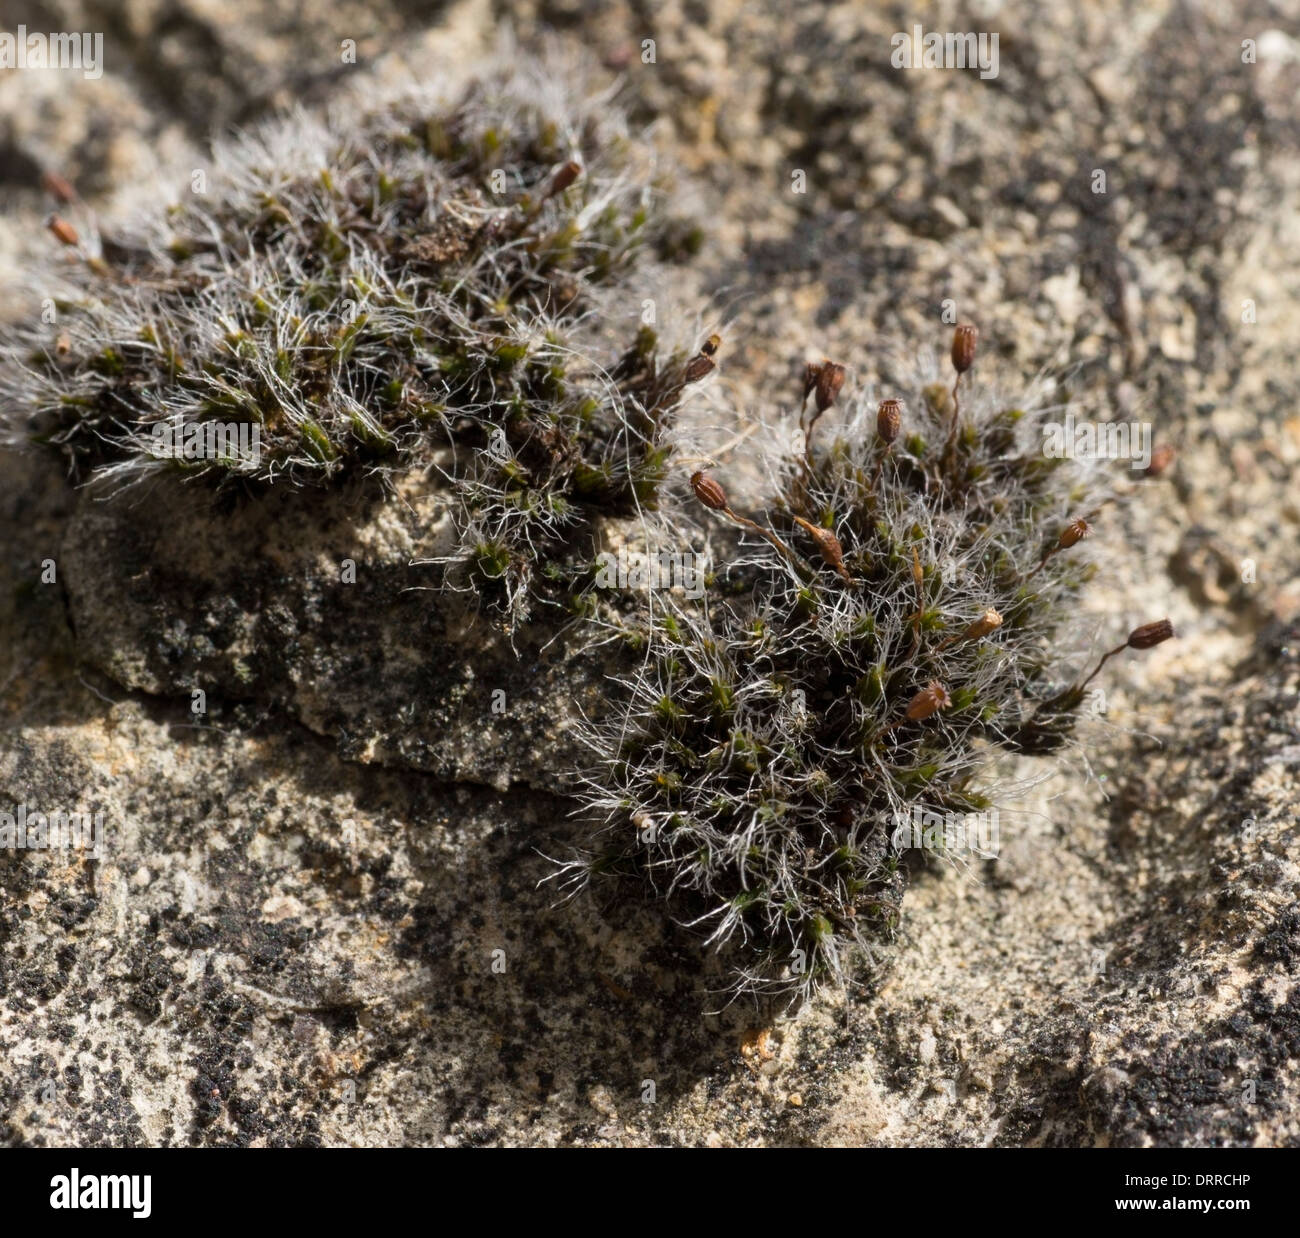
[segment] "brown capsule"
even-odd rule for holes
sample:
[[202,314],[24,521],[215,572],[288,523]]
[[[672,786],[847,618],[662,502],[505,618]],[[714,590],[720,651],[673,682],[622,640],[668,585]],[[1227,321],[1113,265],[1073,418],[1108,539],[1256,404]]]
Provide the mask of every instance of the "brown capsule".
[[1003,622],[1002,616],[994,609],[990,608],[960,633],[946,638],[937,648],[941,650],[954,643],[971,640],[980,640],[1001,626]]
[[899,399],[887,399],[879,404],[877,418],[877,431],[881,440],[888,444],[892,443],[897,437],[901,426],[902,404]]
[[1147,476],[1158,477],[1168,471],[1176,457],[1176,450],[1169,444],[1161,444],[1154,449],[1145,472]]
[[46,226],[53,235],[63,244],[67,246],[75,246],[79,244],[79,237],[77,231],[68,221],[57,215],[51,214],[46,221]]
[[725,511],[728,506],[728,500],[725,492],[717,482],[700,471],[696,471],[690,478],[692,488],[699,501],[712,510]]
[[835,401],[844,383],[846,375],[845,367],[824,359],[817,377],[815,389],[815,402],[819,413],[824,413]]
[[1140,650],[1149,649],[1175,636],[1171,621],[1166,619],[1142,625],[1134,629],[1129,635],[1127,641],[1128,647]]
[[814,524],[799,516],[793,516],[796,523],[808,533],[816,543],[823,559],[843,578],[852,584],[853,578],[844,561],[842,545],[834,533],[823,527]]
[[547,197],[552,197],[563,192],[573,184],[581,173],[582,169],[580,164],[575,161],[569,161],[556,172],[547,191]]
[[76,201],[77,196],[74,188],[69,181],[57,172],[51,170],[47,170],[42,173],[41,183],[44,191],[61,203],[68,204]]
[[712,357],[716,355],[722,341],[721,336],[716,333],[712,333],[701,347],[700,353],[707,357]]
[[916,693],[909,703],[905,712],[906,719],[912,721],[924,720],[939,711],[950,706],[951,700],[945,687],[938,680],[932,680],[927,686]]
[[952,364],[959,374],[965,373],[975,363],[978,329],[970,324],[960,324],[955,329],[953,337],[951,354]]
[[962,633],[962,639],[969,640],[981,639],[1002,625],[1003,619],[997,610],[989,608]]
[[1058,540],[1058,548],[1063,549],[1071,548],[1091,532],[1091,526],[1082,517],[1071,522],[1061,533]]
[[716,368],[716,362],[709,356],[702,353],[695,356],[687,363],[684,374],[684,382],[689,384],[701,380]]

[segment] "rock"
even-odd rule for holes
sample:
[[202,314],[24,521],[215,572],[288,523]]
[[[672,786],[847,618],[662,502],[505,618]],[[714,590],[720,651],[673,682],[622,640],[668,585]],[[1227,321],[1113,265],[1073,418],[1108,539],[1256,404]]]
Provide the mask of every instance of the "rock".
[[574,734],[583,712],[596,717],[605,694],[604,677],[618,669],[612,652],[594,657],[566,635],[569,615],[509,633],[467,595],[442,590],[443,569],[431,562],[451,549],[444,492],[422,480],[388,499],[377,488],[354,484],[326,494],[279,492],[217,510],[209,494],[194,488],[159,486],[146,496],[112,503],[86,494],[69,524],[60,555],[79,655],[127,688],[190,700],[197,690],[206,697],[279,708],[320,734],[332,736],[347,759],[401,766],[505,789],[519,781],[558,791],[560,772],[583,759]]
[[[1300,1138],[1295,717],[1300,706],[1297,366],[1290,328],[1299,307],[1287,256],[1299,250],[1295,40],[1265,28],[1254,67],[1203,48],[1236,48],[1251,23],[1239,2],[1209,12],[1115,0],[1076,11],[1003,4],[1000,77],[891,69],[889,12],[851,3],[716,3],[698,11],[610,4],[592,24],[580,5],[542,1],[451,6],[425,35],[413,6],[379,3],[356,10],[360,73],[433,72],[439,55],[471,56],[509,15],[526,50],[549,24],[624,75],[623,103],[656,128],[664,156],[696,176],[711,225],[699,269],[729,323],[719,376],[734,406],[774,419],[792,403],[802,360],[829,355],[853,368],[850,383],[890,376],[892,350],[942,346],[944,301],[983,330],[978,376],[1052,368],[1090,408],[1150,423],[1178,458],[1161,479],[1125,478],[1130,500],[1096,523],[1107,561],[1079,643],[1169,614],[1182,637],[1143,660],[1112,662],[1088,745],[1067,757],[1003,816],[1001,857],[970,872],[920,871],[873,991],[826,995],[797,1012],[712,1010],[713,962],[649,906],[612,890],[559,905],[546,858],[582,844],[558,781],[579,712],[597,708],[611,664],[582,656],[549,628],[510,640],[454,603],[416,590],[441,528],[438,492],[409,480],[399,502],[349,488],[310,501],[210,509],[194,493],[153,493],[130,507],[74,493],[44,457],[0,457],[0,811],[104,811],[105,853],[0,852],[0,1139],[9,1144],[581,1144],[1294,1145]],[[11,270],[47,207],[35,185],[45,165],[69,174],[93,206],[226,122],[251,120],[277,101],[327,96],[350,12],[309,30],[288,6],[243,0],[215,21],[202,3],[129,4],[107,32],[108,70],[94,91],[56,75],[8,75],[0,84],[1,254]],[[56,29],[94,26],[76,0],[37,6]],[[6,312],[32,313],[28,292],[8,283]]]

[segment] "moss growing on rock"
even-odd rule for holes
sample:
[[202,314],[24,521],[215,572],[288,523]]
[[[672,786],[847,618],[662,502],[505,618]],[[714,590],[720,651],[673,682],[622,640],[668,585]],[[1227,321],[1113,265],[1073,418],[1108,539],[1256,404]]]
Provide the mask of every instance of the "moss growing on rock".
[[457,492],[458,559],[472,570],[484,541],[500,547],[506,563],[487,592],[515,618],[525,613],[538,562],[594,507],[618,513],[654,505],[670,451],[665,435],[692,365],[687,351],[662,348],[653,329],[639,326],[646,268],[689,250],[690,225],[669,213],[667,180],[603,98],[584,98],[565,81],[570,67],[542,62],[479,73],[451,102],[419,90],[386,100],[351,99],[324,118],[299,113],[217,147],[210,176],[201,172],[179,202],[128,219],[102,236],[89,220],[52,220],[50,246],[56,257],[38,277],[54,319],[8,334],[0,344],[0,391],[10,444],[40,440],[64,452],[71,473],[120,488],[161,474],[202,475],[222,486],[323,483],[357,468],[384,475],[415,462],[432,461],[448,474]]
[[825,982],[845,982],[851,954],[896,929],[904,882],[903,849],[979,852],[998,790],[986,759],[989,748],[1049,752],[1067,740],[1083,697],[1081,685],[1062,686],[1061,645],[1093,566],[1081,541],[1103,496],[1084,465],[1043,457],[1040,427],[1049,414],[1028,392],[1007,403],[963,376],[974,355],[968,327],[951,389],[926,372],[885,401],[860,398],[836,431],[816,425],[835,400],[844,372],[829,362],[809,368],[801,430],[808,449],[790,454],[787,437],[765,450],[762,471],[776,480],[771,501],[755,519],[737,512],[718,477],[698,472],[692,482],[701,506],[740,528],[745,544],[728,569],[745,587],[714,588],[698,601],[657,594],[637,632],[647,652],[619,711],[588,736],[596,759],[585,799],[603,825],[590,853],[564,866],[560,879],[581,885],[598,872],[631,875],[649,883],[679,919],[730,953],[736,991],[772,990],[798,996]]

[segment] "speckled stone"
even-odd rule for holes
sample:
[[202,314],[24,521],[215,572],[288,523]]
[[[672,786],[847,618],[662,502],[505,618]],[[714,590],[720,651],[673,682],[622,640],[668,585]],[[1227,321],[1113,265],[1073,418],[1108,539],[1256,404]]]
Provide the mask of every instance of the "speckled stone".
[[[109,68],[100,87],[11,74],[0,84],[0,256],[10,271],[48,208],[36,186],[42,164],[72,175],[93,206],[228,124],[333,88],[339,39],[357,37],[360,73],[473,55],[510,19],[524,54],[548,26],[623,77],[622,101],[695,181],[711,234],[693,277],[726,335],[719,381],[745,422],[791,405],[803,360],[830,354],[859,379],[888,376],[900,347],[944,347],[943,301],[982,327],[977,378],[1048,368],[1087,406],[1150,422],[1177,462],[1094,523],[1109,562],[1085,616],[1103,642],[1138,622],[1170,615],[1181,639],[1107,668],[1105,715],[1057,765],[1022,763],[1031,784],[1003,816],[1001,857],[972,871],[917,871],[878,985],[850,1001],[831,993],[790,1016],[737,1005],[713,1015],[714,964],[647,905],[613,890],[558,906],[546,859],[581,842],[559,782],[577,710],[598,704],[605,668],[529,634],[517,652],[492,627],[431,599],[410,566],[438,536],[438,494],[412,484],[397,505],[354,491],[225,515],[161,493],[128,512],[71,492],[49,460],[0,456],[0,813],[12,804],[104,810],[107,840],[101,859],[0,852],[0,1141],[12,1144],[590,1144],[1293,1145],[1300,1141],[1300,871],[1300,585],[1297,308],[1300,59],[1278,13],[1241,1],[1190,14],[1172,3],[973,4],[1000,36],[1000,76],[892,70],[889,37],[915,20],[906,5],[717,1],[706,6],[560,2],[334,6],[328,22],[303,24],[292,4],[132,0],[112,19],[72,0],[35,6],[51,28],[108,28]],[[7,314],[31,312],[12,277],[0,289]],[[505,718],[483,709],[493,687],[518,706]],[[358,585],[336,583],[340,558],[358,558]],[[1245,37],[1259,39],[1259,63],[1240,62]]]

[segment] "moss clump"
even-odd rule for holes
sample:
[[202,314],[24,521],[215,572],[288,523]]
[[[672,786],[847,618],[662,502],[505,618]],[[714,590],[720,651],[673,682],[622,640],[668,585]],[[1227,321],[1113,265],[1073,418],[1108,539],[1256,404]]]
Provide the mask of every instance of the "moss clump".
[[[685,222],[669,214],[667,184],[609,107],[561,86],[571,67],[546,63],[485,71],[449,102],[420,91],[384,101],[350,100],[325,119],[298,114],[216,149],[209,183],[164,211],[129,219],[112,238],[61,226],[66,247],[42,276],[58,303],[57,319],[0,340],[0,388],[8,441],[42,440],[64,452],[72,474],[123,486],[160,473],[203,474],[219,485],[308,484],[360,469],[384,476],[415,461],[442,460],[458,496],[459,559],[470,567],[479,541],[503,542],[511,558],[498,598],[515,618],[524,613],[537,564],[592,507],[622,512],[655,502],[670,450],[664,435],[688,379],[689,356],[662,348],[652,329],[637,326],[645,288],[631,291],[630,277],[679,249]],[[202,446],[215,428],[241,425],[256,432],[253,450],[211,452]]]
[[657,594],[638,630],[648,651],[618,711],[589,737],[598,761],[585,798],[603,827],[590,854],[565,865],[561,875],[580,884],[596,871],[638,875],[668,902],[676,916],[730,954],[736,991],[770,989],[800,995],[827,981],[844,982],[849,956],[896,927],[905,878],[899,851],[914,846],[946,852],[953,837],[966,841],[996,800],[985,757],[990,747],[1045,752],[1068,737],[1082,693],[1060,685],[1061,642],[1090,569],[1081,539],[1101,497],[1083,466],[1043,458],[1039,428],[1046,414],[1023,394],[1013,415],[979,387],[941,390],[934,374],[918,374],[898,402],[861,400],[834,432],[815,423],[833,402],[843,376],[811,366],[805,392],[817,405],[802,427],[812,444],[805,456],[772,446],[761,465],[777,482],[768,506],[753,519],[734,510],[718,478],[697,474],[692,482],[702,505],[744,532],[730,575],[745,580],[745,589],[712,590],[697,602]]

